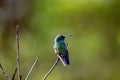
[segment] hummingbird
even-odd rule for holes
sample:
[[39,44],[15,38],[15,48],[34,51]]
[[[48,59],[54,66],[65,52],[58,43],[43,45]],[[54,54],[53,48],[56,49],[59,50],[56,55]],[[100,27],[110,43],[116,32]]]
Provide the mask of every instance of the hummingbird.
[[62,35],[57,35],[55,39],[54,38],[54,42],[55,42],[53,47],[55,52],[55,53],[59,59],[60,61],[61,59],[62,64],[65,66],[70,64],[69,57],[68,48],[67,50],[68,45],[65,41],[65,39],[73,35],[64,36]]

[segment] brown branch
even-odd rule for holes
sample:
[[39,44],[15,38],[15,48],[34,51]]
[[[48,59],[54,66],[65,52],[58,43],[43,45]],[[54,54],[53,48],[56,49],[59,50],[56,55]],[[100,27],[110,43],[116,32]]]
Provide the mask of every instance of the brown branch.
[[25,79],[26,80],[28,80],[28,78],[36,64],[37,63],[40,56],[39,54],[38,56],[31,67]]
[[12,80],[14,80],[15,76],[17,72],[17,67],[16,67],[12,77]]
[[22,78],[20,67],[20,59],[19,46],[19,26],[17,24],[16,29],[16,38],[17,50],[17,63],[18,75],[18,80],[21,80]]
[[59,60],[59,59],[58,57],[53,65],[44,77],[43,80],[47,80],[46,79],[56,66]]
[[1,64],[0,62],[0,68],[2,72],[7,79],[7,80],[11,80],[10,76],[6,73]]

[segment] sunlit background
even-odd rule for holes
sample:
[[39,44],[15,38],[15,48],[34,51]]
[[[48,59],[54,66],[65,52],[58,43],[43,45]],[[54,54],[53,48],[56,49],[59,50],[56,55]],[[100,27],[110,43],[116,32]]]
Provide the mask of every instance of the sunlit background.
[[[21,68],[22,76],[23,80],[24,80],[30,68],[38,54],[40,53],[40,57],[39,61],[35,67],[28,80],[41,80],[56,60],[56,56],[53,49],[54,39],[56,35],[61,34],[65,35],[72,34],[73,36],[67,39],[68,46],[70,58],[70,66],[64,67],[60,62],[53,71],[48,77],[47,80],[120,80],[120,0],[0,0],[0,62],[6,71],[11,77],[14,72],[16,65],[16,36],[15,29],[16,25],[19,25],[20,39],[20,50]],[[6,80],[5,76],[0,71],[0,80]],[[17,75],[15,78],[17,79]]]

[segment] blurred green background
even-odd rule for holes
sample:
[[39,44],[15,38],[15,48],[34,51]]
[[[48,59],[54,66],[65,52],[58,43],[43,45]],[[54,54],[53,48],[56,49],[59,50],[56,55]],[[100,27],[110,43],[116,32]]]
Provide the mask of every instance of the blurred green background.
[[[69,34],[73,34],[73,36],[67,39],[70,58],[70,62],[71,62],[70,66],[64,67],[60,62],[57,66],[53,71],[48,77],[47,80],[120,80],[120,0],[0,0],[0,62],[3,66],[6,71],[11,77],[13,73],[16,66],[16,51],[15,28],[17,24],[20,26],[20,54],[22,74],[24,79],[27,73],[35,59],[40,52],[40,59],[28,80],[41,80],[56,60],[56,56],[53,49],[54,39],[58,34],[68,35]],[[0,80],[6,80],[1,71],[0,73]],[[17,76],[16,79],[17,80]]]

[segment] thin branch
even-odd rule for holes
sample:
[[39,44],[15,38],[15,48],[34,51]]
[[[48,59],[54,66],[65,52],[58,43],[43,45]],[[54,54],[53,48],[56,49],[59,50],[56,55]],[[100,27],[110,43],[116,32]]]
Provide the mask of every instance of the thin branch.
[[7,79],[7,80],[11,80],[10,76],[6,73],[1,64],[0,63],[0,68],[2,72]]
[[17,67],[16,67],[12,77],[12,80],[14,80],[15,76],[17,72]]
[[66,65],[61,57],[62,56],[57,55],[57,56],[61,61],[64,66],[66,66]]
[[28,78],[32,71],[39,59],[40,55],[38,55],[38,56],[31,67],[25,79],[26,80],[28,80]]
[[18,75],[18,80],[21,80],[22,78],[20,67],[20,59],[19,46],[19,26],[17,24],[16,29],[16,38],[17,50],[17,63]]
[[44,77],[43,80],[47,80],[46,79],[56,66],[59,60],[59,59],[58,57],[53,65]]

